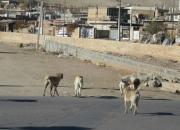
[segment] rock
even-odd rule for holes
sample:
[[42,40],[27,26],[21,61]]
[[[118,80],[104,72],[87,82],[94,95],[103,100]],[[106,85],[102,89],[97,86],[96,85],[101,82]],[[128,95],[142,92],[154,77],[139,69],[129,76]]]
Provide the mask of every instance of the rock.
[[18,44],[19,49],[20,48],[23,48],[24,47],[23,43],[22,43]]
[[148,83],[149,87],[155,88],[162,87],[162,82],[161,81],[157,79],[152,79],[154,80],[150,80]]
[[106,64],[103,62],[96,62],[96,65],[100,67],[106,67]]
[[168,38],[167,38],[163,41],[163,45],[172,45],[174,43],[174,39]]
[[91,63],[91,60],[85,59],[84,58],[83,63]]
[[164,82],[163,81],[161,90],[164,91],[170,92],[178,94],[180,93],[180,84],[176,83]]
[[180,83],[180,79],[176,77],[171,80],[173,84],[174,83]]

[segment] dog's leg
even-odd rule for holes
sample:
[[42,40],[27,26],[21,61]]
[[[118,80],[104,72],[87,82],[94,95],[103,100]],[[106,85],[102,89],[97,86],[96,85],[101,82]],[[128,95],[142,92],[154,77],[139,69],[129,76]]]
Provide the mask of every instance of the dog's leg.
[[127,114],[127,103],[128,102],[124,101],[124,105],[125,109],[124,113]]
[[50,88],[50,93],[51,97],[55,96],[53,94],[53,87],[55,86],[51,85]]
[[139,101],[140,97],[140,95],[138,95],[135,100],[133,106],[134,106],[134,110],[133,114],[136,115],[138,110]]
[[77,95],[79,98],[79,85],[77,88]]
[[49,84],[49,81],[46,80],[45,83],[45,87],[44,91],[43,96],[45,96],[45,93],[47,88]]
[[77,97],[77,87],[75,83],[74,93],[75,91],[75,97]]
[[132,102],[131,102],[129,110],[132,111],[133,107],[133,106]]
[[56,86],[55,88],[55,92],[58,97],[59,95],[57,88]]
[[137,113],[137,108],[136,104],[133,104],[134,108],[133,114],[136,115]]
[[77,90],[75,90],[75,97],[77,97]]
[[81,89],[79,85],[78,90],[78,95],[80,98],[81,94]]

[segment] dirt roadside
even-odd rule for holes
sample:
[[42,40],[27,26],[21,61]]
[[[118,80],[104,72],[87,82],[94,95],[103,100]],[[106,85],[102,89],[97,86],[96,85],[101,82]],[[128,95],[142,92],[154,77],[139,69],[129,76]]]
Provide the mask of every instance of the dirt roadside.
[[[83,91],[83,96],[107,96],[120,97],[118,86],[119,80],[122,76],[131,74],[135,72],[135,70],[130,70],[129,68],[125,69],[119,69],[121,68],[116,69],[109,67],[99,67],[93,64],[82,61],[69,57],[62,57],[60,58],[56,55],[48,54],[41,52],[36,52],[33,50],[28,48],[21,49],[14,46],[9,46],[11,45],[0,43],[0,74],[1,72],[0,79],[0,96],[42,96],[44,87],[44,76],[47,74],[52,74],[58,72],[64,73],[64,78],[59,87],[60,95],[65,96],[73,96],[74,94],[73,82],[76,75],[82,75],[86,78],[84,79],[85,85]],[[141,91],[143,96],[147,97],[156,98],[163,98],[167,99],[180,100],[180,96],[178,95],[160,91],[159,89],[148,89],[146,88]],[[46,94],[49,95],[49,90]]]

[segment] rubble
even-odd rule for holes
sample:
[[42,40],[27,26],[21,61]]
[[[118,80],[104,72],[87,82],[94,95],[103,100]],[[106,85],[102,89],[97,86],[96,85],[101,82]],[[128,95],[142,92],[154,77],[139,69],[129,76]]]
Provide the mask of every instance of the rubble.
[[165,38],[165,34],[161,33],[156,33],[158,34],[152,34],[154,35],[148,34],[146,34],[141,37],[139,42],[141,43],[150,44],[155,44],[168,45],[166,46],[170,45],[173,45],[175,43],[175,39],[174,38],[166,37]]
[[96,62],[95,64],[100,67],[106,67],[106,64],[103,62]]
[[150,74],[141,73],[137,73],[139,74],[130,75],[122,78],[133,77],[133,76],[139,78],[141,82],[141,88],[143,87],[156,88],[160,88],[160,90],[169,92],[179,94],[180,92],[180,79],[176,77],[164,77],[159,74],[149,73]]
[[179,91],[180,93],[180,84],[178,83],[164,82],[163,83],[163,87],[160,89],[163,91],[169,92],[177,94],[180,94]]

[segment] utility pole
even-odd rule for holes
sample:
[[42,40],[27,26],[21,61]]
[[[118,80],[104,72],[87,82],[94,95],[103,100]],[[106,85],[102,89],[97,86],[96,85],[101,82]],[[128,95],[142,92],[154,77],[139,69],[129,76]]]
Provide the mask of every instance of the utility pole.
[[[179,0],[179,4],[178,13],[180,13],[180,0]],[[180,25],[180,15],[178,15],[178,22]]]
[[63,37],[65,37],[65,27],[66,21],[66,17],[65,12],[66,14],[65,10],[66,12],[65,4],[66,6],[66,0],[64,0],[64,9],[63,14],[64,12],[64,16],[63,20],[64,18],[63,22],[64,20],[63,31]]
[[118,15],[118,41],[122,40],[121,39],[121,0],[118,0],[119,3],[118,4],[119,9],[117,10],[119,10]]
[[132,8],[131,6],[129,12],[130,10],[129,14],[130,12],[130,30],[129,28],[130,32],[129,30],[130,36],[130,40],[133,40],[133,35],[132,22]]
[[43,33],[43,28],[42,30],[43,26],[43,0],[41,0],[40,3],[40,11],[39,9],[40,13],[38,27],[38,36],[36,46],[36,51],[38,51],[40,42],[40,35],[44,34]]

